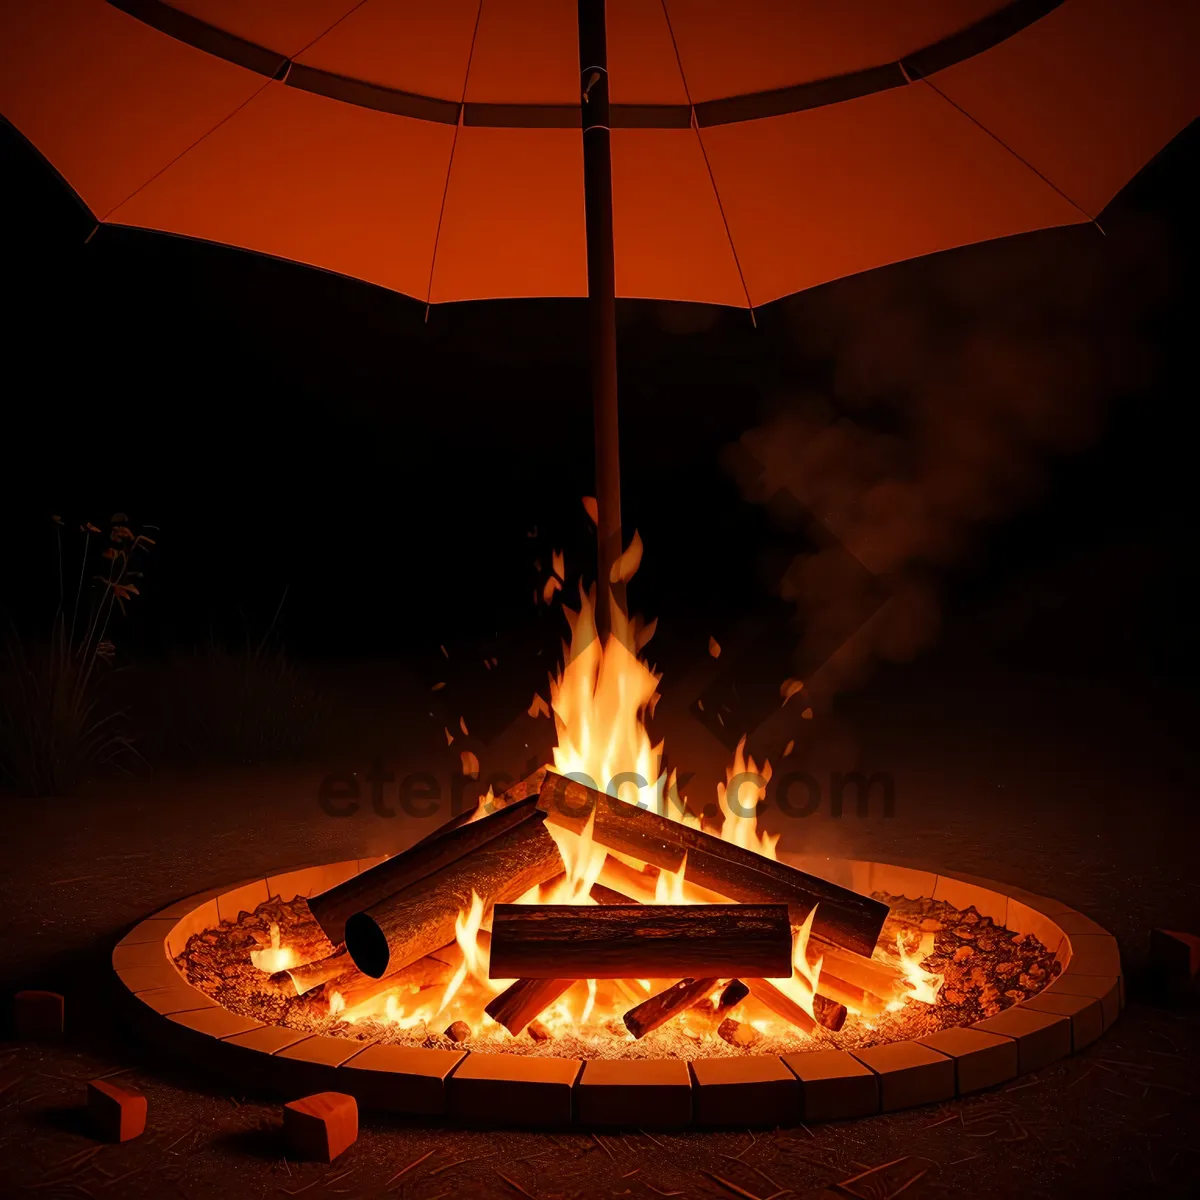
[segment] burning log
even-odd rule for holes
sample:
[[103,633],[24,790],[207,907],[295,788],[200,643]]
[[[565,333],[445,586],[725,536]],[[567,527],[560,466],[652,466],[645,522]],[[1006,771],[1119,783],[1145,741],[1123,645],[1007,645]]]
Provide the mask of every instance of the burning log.
[[749,987],[739,979],[734,979],[729,982],[720,996],[715,1010],[716,1014],[724,1014],[739,1004],[749,993]]
[[400,989],[415,992],[423,988],[447,983],[457,970],[457,963],[444,961],[434,956],[425,956],[394,974],[381,978],[368,976],[351,965],[348,971],[332,981],[327,989],[328,995],[336,990],[342,997],[346,1009],[352,1009],[390,991]]
[[354,970],[353,963],[344,949],[334,955],[296,967],[286,969],[276,972],[270,976],[270,984],[285,988],[291,987],[297,996],[305,994],[321,984]]
[[[523,819],[414,883],[345,920],[345,944],[357,968],[376,979],[393,974],[454,939],[456,918],[471,907],[471,892],[478,894],[486,907],[512,900],[563,871],[563,863],[557,847],[536,810],[525,810]],[[460,830],[465,833],[496,818],[486,818]],[[502,810],[496,817],[510,816],[513,810]]]
[[735,1007],[749,995],[749,989],[741,980],[735,979],[729,982],[722,991],[714,1006],[707,995],[696,1003],[692,1008],[698,1017],[706,1022],[710,1031],[716,1029]]
[[742,975],[786,976],[791,974],[792,937],[786,905],[743,904],[739,905],[666,905],[648,906],[497,905],[493,917],[490,973],[496,978],[627,978],[696,975],[727,977]]
[[767,979],[758,978],[746,980],[751,995],[776,1014],[810,1036],[814,1035],[820,1025],[800,1005],[785,994]]
[[547,819],[577,834],[582,834],[590,815],[595,812],[593,836],[596,843],[671,872],[677,872],[683,864],[685,851],[678,839],[670,835],[675,823],[663,819],[637,805],[614,798],[553,772],[547,772],[539,795],[538,806],[547,813]]
[[819,1024],[833,1032],[839,1032],[844,1025],[847,1017],[847,1010],[844,1005],[821,995],[818,987],[818,992],[813,998],[813,1014]]
[[815,945],[809,942],[814,952],[819,950],[823,960],[822,977],[828,973],[831,978],[849,987],[862,989],[866,993],[880,1000],[881,1006],[904,991],[904,973],[900,967],[826,944]]
[[695,979],[685,978],[665,990],[649,998],[624,1014],[623,1019],[625,1025],[635,1038],[640,1039],[672,1018],[690,1007],[713,990],[720,981],[716,978]]
[[575,781],[548,771],[537,802],[549,821],[580,834],[594,812],[592,835],[596,843],[675,873],[683,866],[686,880],[734,901],[745,903],[787,903],[797,925],[816,907],[813,932],[831,943],[865,955],[871,955],[889,910],[885,904],[637,806],[600,793]]
[[655,902],[656,890],[657,869],[637,870],[611,855],[606,855],[598,880],[598,884],[611,891],[626,897],[630,900],[647,904]]
[[719,1036],[729,1044],[741,1049],[750,1049],[762,1040],[762,1034],[749,1024],[727,1018],[720,1023],[717,1031]]
[[486,1006],[485,1011],[491,1018],[506,1028],[515,1037],[528,1025],[572,986],[575,979],[519,979],[498,995]]
[[[555,1001],[576,981],[572,979],[560,980],[518,979],[488,1005],[485,1011],[516,1037],[527,1025],[535,1041],[543,1041],[551,1035],[533,1018]],[[590,890],[590,897],[599,905],[634,905],[635,901],[596,882]],[[541,1033],[534,1033],[535,1025],[540,1029]]]
[[345,940],[345,927],[349,917],[383,902],[403,890],[438,873],[481,850],[491,841],[531,819],[536,811],[536,801],[531,797],[477,820],[456,818],[428,837],[407,850],[308,900],[309,909],[330,941],[336,945]]
[[610,906],[629,906],[638,904],[638,901],[597,882],[591,888],[589,894],[591,898],[597,905]]
[[867,990],[848,983],[822,969],[819,977],[817,991],[818,997],[823,997],[836,1002],[865,1016],[876,1016],[885,1009],[887,1003],[880,997]]

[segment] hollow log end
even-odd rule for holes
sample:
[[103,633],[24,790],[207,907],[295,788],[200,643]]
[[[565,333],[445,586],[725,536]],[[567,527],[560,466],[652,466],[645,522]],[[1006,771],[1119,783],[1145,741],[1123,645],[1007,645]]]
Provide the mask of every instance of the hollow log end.
[[386,974],[390,959],[390,951],[386,935],[375,920],[366,911],[350,915],[346,923],[346,945],[354,964],[361,972],[376,979],[381,978]]

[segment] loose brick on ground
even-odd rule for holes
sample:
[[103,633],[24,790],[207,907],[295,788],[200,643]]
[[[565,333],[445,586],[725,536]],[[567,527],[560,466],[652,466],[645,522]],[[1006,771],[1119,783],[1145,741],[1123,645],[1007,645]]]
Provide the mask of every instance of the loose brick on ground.
[[88,1082],[88,1115],[90,1124],[98,1137],[108,1142],[124,1142],[140,1136],[145,1130],[147,1111],[147,1099],[141,1092],[129,1086],[115,1083],[109,1080],[98,1079]]
[[339,1092],[323,1092],[290,1102],[284,1106],[284,1132],[291,1154],[300,1159],[331,1162],[356,1141],[358,1132],[358,1109],[354,1097]]
[[1152,967],[1158,975],[1169,997],[1179,998],[1196,985],[1200,977],[1200,937],[1186,932],[1158,929],[1151,931],[1150,950],[1150,961]]

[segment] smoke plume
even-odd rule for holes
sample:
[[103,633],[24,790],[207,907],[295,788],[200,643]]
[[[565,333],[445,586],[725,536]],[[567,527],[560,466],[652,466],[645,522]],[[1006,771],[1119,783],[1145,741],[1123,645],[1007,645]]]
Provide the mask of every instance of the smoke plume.
[[[796,502],[833,535],[828,545],[796,557],[783,576],[782,590],[798,607],[797,670],[821,663],[822,693],[847,685],[875,659],[905,660],[937,636],[939,579],[994,525],[1038,497],[1054,459],[1081,451],[1101,432],[1114,399],[1144,385],[1155,369],[1144,327],[1167,288],[1161,264],[1169,260],[1154,229],[1131,222],[1110,237],[1084,226],[991,243],[846,279],[784,302],[786,321],[805,358],[822,365],[825,383],[806,394],[779,399],[771,416],[734,446],[727,461],[748,498],[774,505],[782,493]],[[874,613],[869,618],[846,643],[847,613]],[[888,597],[872,603],[872,588]],[[865,569],[846,570],[855,558]]]

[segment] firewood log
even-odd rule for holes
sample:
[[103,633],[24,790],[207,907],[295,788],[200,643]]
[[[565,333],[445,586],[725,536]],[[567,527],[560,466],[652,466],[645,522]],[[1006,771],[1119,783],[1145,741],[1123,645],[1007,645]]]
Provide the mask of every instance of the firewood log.
[[749,993],[749,987],[739,979],[734,979],[727,984],[720,996],[714,1012],[721,1015],[726,1013],[738,1005]]
[[278,972],[271,976],[272,982],[283,984],[286,980],[294,987],[296,995],[303,995],[314,988],[327,981],[338,977],[353,969],[353,963],[345,949],[337,953],[321,960]]
[[684,978],[664,991],[652,996],[624,1014],[623,1021],[635,1038],[639,1039],[690,1007],[713,990],[720,981],[716,978]]
[[860,987],[854,986],[822,969],[819,978],[817,990],[818,996],[827,998],[868,1017],[877,1015],[885,1009],[886,1005],[882,998]]
[[813,1014],[819,1024],[833,1032],[839,1032],[847,1019],[847,1010],[845,1005],[820,994],[819,989],[817,994],[813,998]]
[[609,854],[605,858],[598,880],[599,884],[611,890],[641,903],[653,903],[655,899],[658,870],[654,868],[639,871]]
[[889,909],[885,904],[637,806],[600,793],[575,781],[548,771],[537,802],[551,822],[579,833],[594,813],[592,837],[599,844],[673,872],[683,865],[686,880],[734,901],[746,903],[788,903],[794,922],[799,925],[816,906],[813,931],[828,941],[867,956],[873,951]]
[[436,874],[459,860],[473,855],[490,841],[530,819],[536,811],[536,801],[531,797],[485,817],[464,823],[439,836],[434,836],[308,900],[309,910],[331,942],[336,945],[344,940],[346,920],[353,914],[366,910],[405,889]]
[[627,906],[636,905],[638,901],[611,889],[598,882],[592,885],[589,895],[598,905],[611,906]]
[[759,978],[746,980],[751,995],[776,1014],[810,1036],[815,1034],[820,1025],[803,1008],[768,980]]
[[860,988],[878,998],[885,1004],[904,991],[904,975],[900,967],[828,944],[815,938],[810,941],[810,953],[815,956],[819,953],[823,960],[822,975],[827,972],[833,977],[851,986]]
[[569,905],[497,905],[493,917],[490,971],[493,978],[617,978],[703,976],[783,976],[791,974],[792,938],[786,905],[733,905],[585,906]]
[[396,972],[454,939],[456,916],[470,908],[472,891],[479,895],[487,908],[499,902],[510,901],[565,870],[557,846],[539,815],[535,812],[414,884],[347,918],[345,930],[346,946],[358,969],[377,979]]
[[515,1036],[521,1033],[524,1028],[571,987],[576,980],[548,979],[518,979],[504,991],[492,999],[485,1008],[485,1012]]

